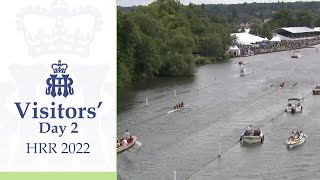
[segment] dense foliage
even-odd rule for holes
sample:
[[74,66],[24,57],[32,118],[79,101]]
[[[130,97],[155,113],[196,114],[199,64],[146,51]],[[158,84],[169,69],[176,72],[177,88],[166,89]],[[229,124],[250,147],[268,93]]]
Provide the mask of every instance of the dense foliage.
[[124,87],[133,81],[145,78],[151,78],[157,76],[178,76],[191,75],[195,73],[197,65],[209,63],[219,59],[226,59],[225,53],[231,42],[230,32],[239,32],[239,28],[240,23],[247,23],[251,24],[251,29],[249,33],[270,39],[272,38],[272,30],[278,28],[283,27],[306,26],[311,28],[316,27],[320,27],[320,2],[298,2],[286,3],[282,2],[274,3],[250,3],[223,5],[224,4],[198,5],[190,4],[186,6],[181,4],[179,0],[157,0],[147,6],[138,6],[126,8],[122,7],[118,7],[118,37],[117,47],[118,58],[117,62],[118,68],[118,87]]
[[117,35],[117,48],[118,88],[124,87],[132,81],[144,78],[151,78],[157,76],[178,76],[193,75],[196,71],[196,66],[201,64],[213,62],[214,60],[225,59],[225,52],[228,48],[231,42],[230,31],[228,27],[226,18],[219,16],[208,15],[205,11],[205,9],[192,4],[185,6],[176,0],[158,0],[145,7],[140,6],[133,9],[124,11],[118,10]]

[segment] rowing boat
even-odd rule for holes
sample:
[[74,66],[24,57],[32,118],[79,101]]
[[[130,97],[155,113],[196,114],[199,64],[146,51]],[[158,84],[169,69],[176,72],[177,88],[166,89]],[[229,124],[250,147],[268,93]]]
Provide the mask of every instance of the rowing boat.
[[132,141],[126,145],[125,146],[121,146],[117,148],[117,153],[118,153],[130,148],[131,147],[136,143],[137,139],[137,137],[136,136],[132,136]]
[[170,113],[182,110],[183,109],[188,107],[190,105],[186,105],[182,107],[180,107],[180,108],[169,111],[168,113]]

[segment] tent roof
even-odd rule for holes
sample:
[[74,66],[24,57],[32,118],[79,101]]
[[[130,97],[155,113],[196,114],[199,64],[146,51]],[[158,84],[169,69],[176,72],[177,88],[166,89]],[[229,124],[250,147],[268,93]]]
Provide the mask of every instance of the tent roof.
[[235,45],[236,46],[231,46],[229,50],[239,50],[239,48]]
[[307,27],[283,27],[285,28],[281,28],[277,29],[277,30],[281,29],[287,31],[291,33],[305,33],[312,32],[316,32],[315,30]]
[[260,37],[256,36],[246,33],[234,33],[231,35],[235,35],[237,38],[237,42],[241,44],[246,44],[255,43],[259,42],[266,41],[265,39]]
[[314,27],[315,32],[316,31],[320,31],[320,27]]
[[276,42],[280,42],[281,40],[281,38],[277,35],[273,36],[273,37],[270,41]]

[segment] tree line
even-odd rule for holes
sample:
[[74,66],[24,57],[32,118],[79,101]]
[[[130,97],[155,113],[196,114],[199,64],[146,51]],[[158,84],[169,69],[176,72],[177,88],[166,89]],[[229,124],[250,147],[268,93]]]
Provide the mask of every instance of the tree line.
[[225,53],[228,49],[231,42],[230,30],[227,19],[223,16],[208,14],[204,9],[193,4],[185,6],[177,0],[157,0],[147,6],[140,6],[130,10],[118,10],[117,19],[117,75],[118,88],[123,88],[133,81],[148,78],[152,78],[158,76],[183,76],[195,74],[198,65],[209,63],[228,58]]

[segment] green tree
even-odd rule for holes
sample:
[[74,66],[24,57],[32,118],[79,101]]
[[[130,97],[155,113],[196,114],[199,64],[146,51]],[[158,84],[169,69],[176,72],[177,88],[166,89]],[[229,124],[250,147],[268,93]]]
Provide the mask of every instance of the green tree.
[[301,10],[297,12],[295,16],[296,16],[296,21],[298,26],[304,26],[312,28],[314,27],[314,23],[315,17],[313,12],[309,10],[303,9],[305,10]]
[[262,24],[263,24],[261,20],[256,18],[251,21],[250,30],[250,34],[256,35],[259,36],[262,32]]
[[135,56],[136,61],[134,70],[135,72],[135,79],[139,79],[148,77],[152,77],[159,74],[159,69],[161,68],[162,64],[162,60],[159,51],[159,49],[156,43],[151,37],[144,35],[142,35],[136,47]]
[[269,25],[267,24],[269,23],[264,23],[262,28],[261,37],[266,37],[270,40],[271,38],[272,40],[273,34]]
[[316,17],[314,21],[314,26],[316,27],[320,27],[320,17]]
[[125,87],[127,85],[131,82],[134,72],[134,67],[135,61],[134,54],[138,39],[138,29],[128,17],[127,15],[123,15],[119,13],[118,15],[117,32],[117,69],[118,73],[117,80],[118,84],[117,84],[119,88]]
[[296,23],[296,22],[294,18],[294,14],[292,10],[287,8],[283,8],[276,12],[273,16],[273,21],[275,21],[278,25],[280,27],[288,27],[297,26]]

